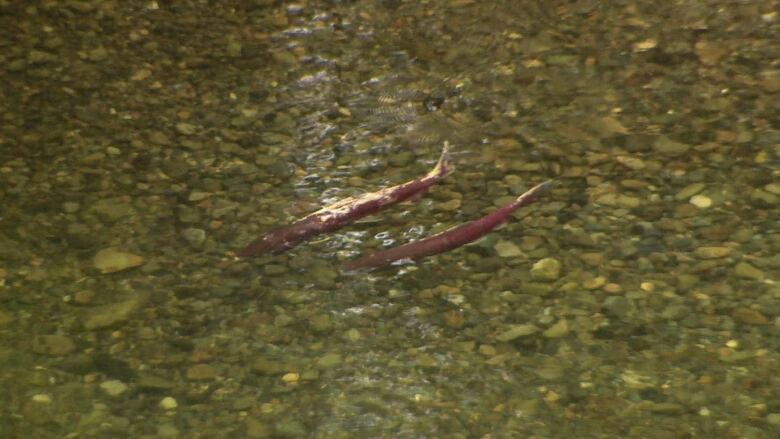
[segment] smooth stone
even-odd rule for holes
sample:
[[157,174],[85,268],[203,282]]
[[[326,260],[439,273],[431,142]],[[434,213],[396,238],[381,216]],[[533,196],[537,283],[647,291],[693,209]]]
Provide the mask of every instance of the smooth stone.
[[569,326],[566,319],[561,319],[542,333],[543,336],[549,338],[559,338],[564,336],[568,334],[569,330]]
[[749,308],[743,307],[737,307],[732,313],[732,317],[737,321],[741,323],[749,324],[754,325],[765,325],[769,323],[769,319],[764,315],[758,311]]
[[704,209],[708,208],[712,206],[712,199],[704,195],[695,195],[690,198],[689,202],[700,209]]
[[103,221],[114,222],[127,218],[135,214],[135,210],[128,200],[123,197],[117,197],[113,198],[110,198],[98,200],[89,209],[99,216]]
[[764,190],[769,193],[776,195],[780,195],[780,183],[770,183],[764,186]]
[[73,341],[69,337],[61,335],[41,335],[33,338],[32,343],[32,350],[36,353],[54,356],[64,356],[74,351],[76,347]]
[[141,265],[144,263],[144,259],[140,256],[130,253],[121,251],[111,248],[107,248],[97,252],[93,259],[93,264],[100,272],[105,274],[117,272]]
[[194,125],[184,122],[180,122],[175,125],[175,127],[176,131],[181,134],[186,135],[191,135],[195,133],[197,129]]
[[99,387],[107,394],[113,397],[118,396],[122,394],[128,390],[128,385],[121,381],[117,380],[108,380],[101,383]]
[[586,290],[592,290],[597,289],[603,287],[606,283],[607,279],[603,276],[596,276],[583,282],[582,285]]
[[499,257],[506,258],[517,257],[523,254],[519,247],[513,243],[509,241],[500,241],[494,245],[494,249]]
[[681,190],[675,195],[675,199],[679,201],[688,199],[702,191],[707,186],[703,183],[698,182],[696,183],[691,183]]
[[629,299],[624,296],[611,296],[606,298],[604,302],[604,308],[609,311],[613,315],[622,318],[626,317],[634,308],[633,304]]
[[200,247],[206,239],[206,234],[205,230],[197,228],[186,228],[182,233],[185,240],[191,245],[195,247]]
[[763,271],[745,262],[740,262],[736,264],[734,271],[735,275],[742,278],[757,280],[762,280],[765,276]]
[[691,149],[691,145],[686,144],[679,142],[674,141],[665,136],[659,136],[654,143],[653,147],[658,153],[667,155],[672,156],[678,156],[686,153]]
[[8,312],[0,310],[0,328],[3,328],[9,325],[15,321],[15,319],[14,315]]
[[460,208],[461,204],[461,200],[459,198],[455,198],[451,200],[446,202],[439,203],[437,204],[437,208],[444,211],[454,211]]
[[159,403],[159,405],[162,409],[167,410],[173,410],[177,408],[178,407],[178,403],[176,399],[172,397],[168,396],[165,396]]
[[775,205],[780,204],[780,196],[774,194],[757,188],[752,191],[750,195],[751,200],[759,201],[767,205]]
[[697,257],[703,259],[715,259],[722,258],[728,256],[731,252],[731,247],[715,246],[703,246],[695,249],[693,253]]
[[120,302],[95,307],[86,311],[83,320],[83,327],[88,330],[92,330],[102,328],[109,327],[126,320],[141,307],[143,301],[141,297],[136,297]]
[[157,427],[157,436],[165,438],[175,438],[179,437],[180,433],[178,429],[174,424],[170,423],[166,423],[161,425]]
[[507,342],[515,339],[521,337],[527,336],[535,333],[539,331],[539,328],[532,324],[519,324],[515,325],[511,325],[509,329],[497,335],[495,339],[501,342]]
[[320,369],[327,369],[335,367],[342,363],[342,356],[337,353],[328,353],[319,358],[316,362],[316,366]]
[[536,280],[543,281],[555,281],[560,277],[561,265],[559,261],[553,258],[545,258],[536,262],[532,267],[530,271],[531,277]]
[[187,368],[186,375],[187,379],[197,381],[204,381],[211,380],[215,378],[217,374],[217,370],[213,366],[206,364],[198,364]]

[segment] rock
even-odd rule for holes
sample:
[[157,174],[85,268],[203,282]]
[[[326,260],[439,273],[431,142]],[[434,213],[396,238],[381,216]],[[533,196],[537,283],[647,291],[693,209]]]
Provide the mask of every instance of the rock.
[[506,258],[517,257],[523,254],[519,247],[513,243],[509,241],[500,241],[494,245],[494,249],[499,257]]
[[496,340],[502,342],[507,342],[515,339],[521,337],[527,336],[535,333],[539,331],[539,328],[532,324],[517,324],[515,325],[511,325],[509,329],[499,334],[495,338]]
[[252,371],[264,375],[273,375],[281,373],[285,369],[285,364],[281,362],[274,360],[262,357],[257,357],[254,361],[251,366]]
[[32,350],[36,353],[54,356],[64,356],[74,351],[76,347],[73,341],[68,337],[61,335],[41,335],[33,338],[32,343]]
[[544,281],[554,281],[558,279],[560,275],[561,265],[559,261],[553,258],[545,258],[536,262],[530,270],[531,277],[535,280]]
[[745,262],[740,262],[734,267],[734,272],[737,277],[762,281],[764,279],[764,275],[763,271]]
[[606,298],[604,302],[604,307],[610,314],[622,319],[628,316],[628,314],[634,310],[633,303],[629,299],[624,296],[611,296]]
[[680,201],[688,199],[702,191],[706,186],[704,183],[696,182],[698,183],[691,183],[676,194],[675,195],[676,200]]
[[158,376],[146,374],[140,374],[138,378],[135,382],[138,388],[146,390],[158,390],[168,390],[172,389],[176,387],[176,383],[167,379]]
[[267,425],[260,420],[250,417],[246,419],[246,434],[248,438],[259,439],[268,438],[272,436],[272,428]]
[[695,249],[693,253],[697,257],[703,259],[713,259],[722,258],[728,256],[731,252],[731,248],[722,246],[703,246]]
[[180,122],[175,125],[175,127],[176,131],[181,134],[186,135],[191,135],[195,133],[197,129],[194,125],[184,122]]
[[178,404],[175,398],[169,396],[165,396],[159,403],[160,408],[164,410],[173,410],[177,408]]
[[140,256],[111,248],[107,248],[99,251],[93,258],[93,264],[102,274],[111,273],[120,271],[140,265],[144,263],[144,259]]
[[597,276],[586,280],[582,282],[582,286],[587,290],[594,290],[603,287],[606,283],[607,279],[603,276]]
[[753,201],[758,201],[757,205],[765,205],[774,206],[780,204],[780,196],[774,194],[763,190],[758,188],[752,190],[749,197]]
[[185,240],[192,246],[196,248],[200,248],[204,242],[206,238],[206,234],[205,230],[197,228],[186,228],[182,233]]
[[336,353],[328,353],[319,358],[316,362],[316,366],[320,369],[328,369],[337,366],[342,363],[342,358],[340,354]]
[[732,317],[737,321],[741,323],[755,325],[764,325],[769,323],[769,319],[761,313],[755,310],[749,308],[743,307],[737,307],[732,313]]
[[15,318],[13,314],[0,310],[0,328],[3,328],[9,325],[14,322]]
[[177,427],[173,423],[168,422],[158,426],[157,431],[157,437],[166,438],[176,438],[180,436],[180,432]]
[[135,297],[124,301],[106,305],[98,306],[86,311],[83,320],[83,327],[88,330],[92,330],[102,328],[109,327],[121,322],[125,321],[142,306],[143,300],[141,297]]
[[100,384],[100,388],[108,395],[114,397],[118,396],[122,394],[128,390],[128,385],[121,381],[117,380],[109,380]]
[[564,336],[568,334],[569,330],[568,323],[566,319],[561,319],[542,333],[543,336],[549,338],[559,338]]
[[700,209],[704,209],[708,208],[712,206],[712,199],[704,195],[695,195],[690,198],[689,202]]
[[127,199],[123,197],[115,197],[113,198],[102,199],[96,202],[91,206],[90,210],[99,216],[103,220],[112,223],[131,216],[135,215],[135,210]]
[[215,378],[217,374],[217,370],[213,366],[206,364],[198,364],[187,368],[186,375],[187,379],[197,381],[204,381],[211,380]]
[[665,136],[659,136],[656,140],[653,145],[654,148],[658,153],[670,156],[678,156],[686,153],[690,150],[691,146],[683,143],[674,141]]
[[461,200],[459,198],[455,198],[451,200],[446,202],[439,203],[437,204],[437,208],[444,211],[454,211],[460,208],[461,204]]

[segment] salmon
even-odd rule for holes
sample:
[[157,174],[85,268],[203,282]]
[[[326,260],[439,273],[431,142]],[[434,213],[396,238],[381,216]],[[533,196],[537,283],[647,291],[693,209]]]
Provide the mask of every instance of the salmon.
[[552,185],[552,179],[532,188],[518,197],[513,201],[478,219],[449,229],[432,236],[406,244],[368,254],[344,265],[344,270],[348,272],[363,269],[379,268],[403,260],[414,260],[448,251],[479,239],[507,220],[513,212],[522,207],[538,201],[541,195],[547,191]]
[[445,177],[454,170],[449,161],[449,142],[444,142],[443,150],[435,167],[422,177],[401,184],[358,196],[340,200],[288,225],[276,229],[256,239],[235,254],[240,257],[252,257],[271,252],[281,252],[292,248],[316,235],[334,231],[356,220],[413,197],[424,192],[430,187]]

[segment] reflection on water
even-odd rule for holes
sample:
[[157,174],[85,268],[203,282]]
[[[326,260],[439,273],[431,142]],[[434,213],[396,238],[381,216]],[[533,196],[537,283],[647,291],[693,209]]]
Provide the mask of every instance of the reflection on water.
[[[679,2],[658,7],[657,2],[430,1],[260,2],[0,2],[1,55],[0,214],[0,437],[685,437],[777,437],[780,424],[777,389],[780,250],[780,135],[777,130],[777,14],[771,2]],[[445,139],[454,145],[457,170],[423,196],[284,253],[239,262],[229,253],[271,228],[303,216],[332,201],[412,179],[431,168]],[[409,242],[481,216],[551,176],[560,182],[542,204],[518,212],[507,225],[469,246],[413,264],[355,276],[339,272],[342,263],[374,249]]]

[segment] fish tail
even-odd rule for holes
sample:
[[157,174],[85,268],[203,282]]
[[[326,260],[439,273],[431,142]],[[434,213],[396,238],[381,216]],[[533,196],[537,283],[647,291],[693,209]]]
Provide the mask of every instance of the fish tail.
[[454,169],[450,161],[450,157],[449,153],[450,149],[450,145],[448,141],[444,141],[442,152],[438,161],[435,167],[430,171],[429,176],[435,176],[440,178],[445,176],[452,172]]

